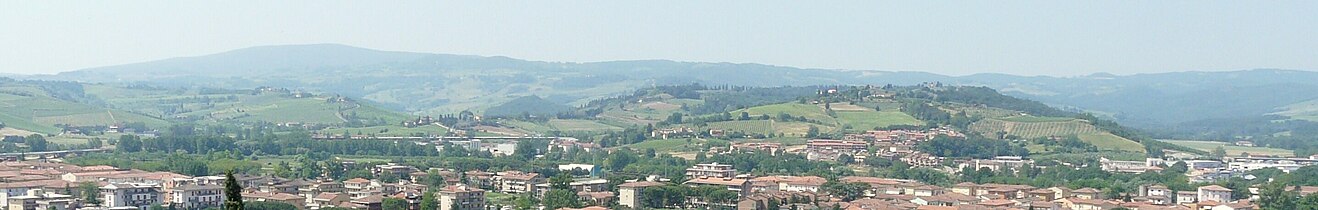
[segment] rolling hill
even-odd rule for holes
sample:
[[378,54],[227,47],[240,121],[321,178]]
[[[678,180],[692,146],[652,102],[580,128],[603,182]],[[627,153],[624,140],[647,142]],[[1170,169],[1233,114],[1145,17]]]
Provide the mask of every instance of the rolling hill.
[[[9,128],[47,134],[56,134],[62,132],[64,126],[80,127],[85,126],[107,126],[125,123],[143,123],[151,127],[165,127],[170,122],[158,118],[119,110],[105,108],[89,104],[71,101],[66,98],[56,98],[68,95],[78,95],[83,98],[80,87],[74,87],[67,84],[60,84],[57,88],[48,83],[7,80],[0,80],[0,122]],[[66,89],[78,89],[66,92]]]
[[334,44],[315,44],[254,47],[209,55],[86,69],[52,75],[25,76],[29,78],[96,82],[134,82],[168,86],[200,86],[230,89],[249,89],[261,86],[272,86],[338,93],[353,98],[365,99],[390,109],[416,113],[449,114],[465,110],[480,111],[525,96],[537,95],[557,104],[581,105],[592,100],[617,95],[633,89],[655,85],[699,83],[703,84],[769,87],[849,84],[854,85],[911,85],[935,81],[951,85],[987,86],[1013,96],[1040,101],[1051,105],[1099,113],[1123,123],[1143,128],[1164,128],[1181,123],[1209,119],[1256,117],[1273,113],[1292,104],[1318,99],[1318,72],[1267,69],[1221,72],[1184,72],[1128,75],[1097,74],[1075,77],[1023,76],[996,74],[949,76],[921,72],[817,69],[751,64],[684,62],[661,60],[647,60],[574,63],[531,61],[500,57],[381,51]]

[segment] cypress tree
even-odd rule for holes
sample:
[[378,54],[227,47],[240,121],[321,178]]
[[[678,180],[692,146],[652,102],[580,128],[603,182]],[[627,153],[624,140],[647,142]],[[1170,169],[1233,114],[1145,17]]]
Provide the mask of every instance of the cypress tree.
[[232,170],[225,172],[226,179],[225,182],[225,187],[224,192],[227,198],[224,204],[224,210],[243,210],[244,204],[243,204],[241,192],[242,192],[242,188],[234,176]]

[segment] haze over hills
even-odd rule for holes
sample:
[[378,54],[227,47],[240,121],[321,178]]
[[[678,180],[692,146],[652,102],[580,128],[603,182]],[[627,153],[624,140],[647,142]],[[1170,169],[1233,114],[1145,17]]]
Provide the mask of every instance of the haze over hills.
[[369,100],[398,110],[428,114],[453,113],[465,110],[481,111],[525,96],[537,95],[555,103],[578,106],[590,100],[624,93],[639,87],[655,85],[696,83],[715,85],[766,86],[918,84],[924,82],[939,82],[955,85],[980,85],[1000,90],[1006,94],[1040,101],[1055,106],[1073,108],[1099,113],[1129,125],[1147,128],[1200,120],[1256,117],[1277,113],[1304,119],[1314,115],[1310,100],[1318,99],[1318,72],[1266,69],[1223,72],[1185,72],[1129,75],[1096,74],[1080,77],[1024,76],[998,74],[978,74],[963,76],[950,76],[921,72],[817,69],[751,64],[685,62],[662,60],[649,60],[571,63],[531,61],[500,57],[381,51],[333,44],[252,47],[210,55],[87,69],[51,75],[27,76],[32,79],[70,80],[88,82],[121,82],[171,86],[202,86],[235,89],[275,86],[333,93]]

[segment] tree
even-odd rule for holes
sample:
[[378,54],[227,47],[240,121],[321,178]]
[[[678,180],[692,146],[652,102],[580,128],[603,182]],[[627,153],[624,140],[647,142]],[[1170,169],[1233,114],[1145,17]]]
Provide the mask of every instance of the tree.
[[423,194],[421,203],[420,204],[420,210],[437,210],[439,209],[438,205],[438,201],[436,197],[435,198],[435,193],[436,192],[432,191],[431,192],[427,192]]
[[25,138],[25,143],[29,145],[30,151],[36,152],[40,152],[47,151],[48,142],[42,135],[38,134],[32,134]]
[[1220,146],[1218,146],[1213,150],[1211,154],[1212,156],[1217,158],[1221,158],[1225,157],[1227,152],[1225,151],[1224,147]]
[[409,205],[406,200],[401,199],[397,198],[386,198],[381,202],[382,209],[409,209]]
[[1299,194],[1295,192],[1286,190],[1286,185],[1280,182],[1272,182],[1265,185],[1260,191],[1259,206],[1263,209],[1284,209],[1291,208],[1296,206],[1299,198]]
[[807,132],[805,135],[805,137],[810,138],[814,138],[819,136],[819,132],[820,132],[819,128],[813,125],[810,125],[808,128]]
[[822,186],[824,191],[829,193],[835,196],[841,197],[843,201],[852,201],[864,195],[864,190],[868,189],[870,185],[863,183],[842,183],[834,181],[829,181]]
[[580,203],[579,198],[576,193],[570,190],[558,189],[552,189],[554,190],[547,191],[544,196],[543,203],[547,209],[556,209],[568,207],[569,208],[579,208],[581,204]]
[[241,193],[243,189],[234,176],[233,171],[227,171],[225,174],[226,178],[225,183],[225,187],[224,192],[226,196],[226,200],[224,203],[224,210],[243,210],[244,206]]
[[83,182],[79,183],[79,187],[83,196],[85,203],[100,205],[101,203],[100,199],[99,201],[100,193],[98,185],[94,182]]
[[548,179],[551,189],[571,190],[570,183],[572,180],[571,176],[565,173],[560,173]]
[[116,150],[123,152],[134,152],[141,151],[142,147],[142,142],[138,136],[132,135],[121,135],[116,146]]

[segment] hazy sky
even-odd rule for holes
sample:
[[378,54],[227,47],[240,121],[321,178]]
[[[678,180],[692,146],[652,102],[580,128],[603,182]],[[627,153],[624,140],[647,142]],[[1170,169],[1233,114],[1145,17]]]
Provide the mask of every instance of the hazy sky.
[[982,1],[949,3],[868,1],[844,2],[798,1],[773,2],[769,1],[551,1],[387,2],[396,4],[368,4],[382,1],[250,1],[183,2],[171,1],[133,2],[119,1],[2,1],[0,10],[0,73],[48,73],[185,56],[195,56],[260,45],[335,43],[385,50],[504,56],[543,61],[597,61],[639,59],[667,59],[688,61],[749,62],[802,67],[883,70],[912,70],[959,75],[988,72],[1034,75],[1078,75],[1100,72],[1124,74],[1152,72],[1270,68],[1318,70],[1318,1],[1098,1],[1079,3],[1072,1]]

